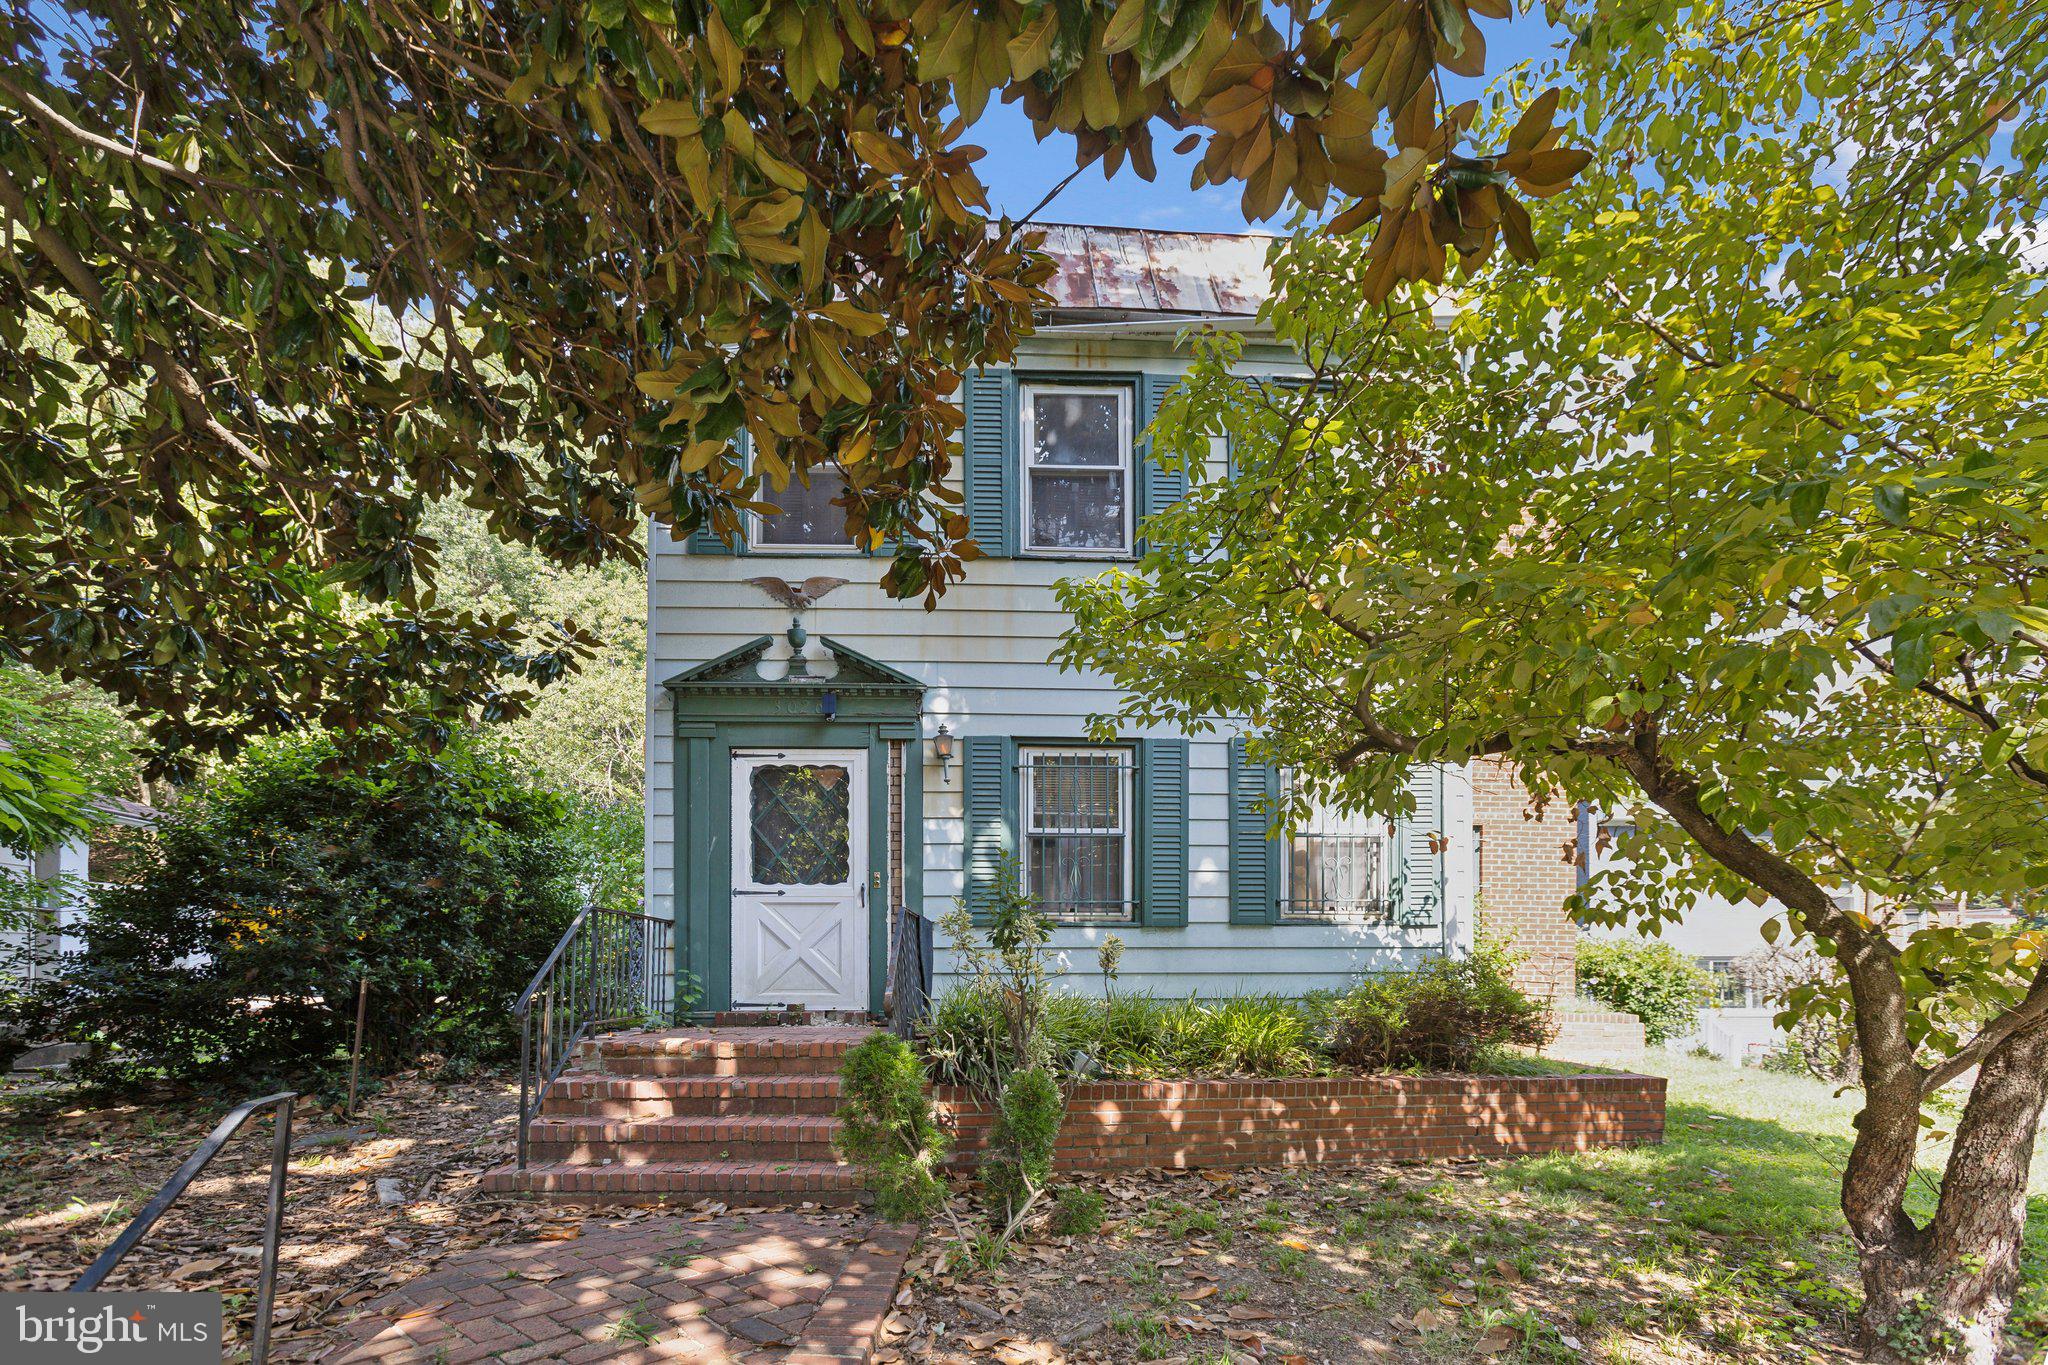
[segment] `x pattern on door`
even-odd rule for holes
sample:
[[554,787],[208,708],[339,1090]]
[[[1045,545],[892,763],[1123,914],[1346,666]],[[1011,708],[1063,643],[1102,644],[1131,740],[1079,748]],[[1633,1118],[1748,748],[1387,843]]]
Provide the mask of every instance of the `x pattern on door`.
[[842,966],[846,945],[842,939],[849,926],[845,919],[835,913],[804,923],[780,912],[778,906],[762,905],[754,926],[757,937],[756,950],[760,985],[767,993],[785,992],[795,996],[821,990],[832,991],[843,989]]

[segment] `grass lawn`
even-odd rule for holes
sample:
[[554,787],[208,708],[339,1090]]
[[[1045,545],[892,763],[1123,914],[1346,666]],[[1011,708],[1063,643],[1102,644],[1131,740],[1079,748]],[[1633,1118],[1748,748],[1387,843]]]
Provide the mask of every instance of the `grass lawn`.
[[[1667,1217],[1674,1227],[1736,1240],[1755,1274],[1799,1287],[1810,1281],[1853,1280],[1853,1260],[1838,1207],[1839,1182],[1853,1135],[1852,1120],[1861,1096],[1809,1080],[1654,1050],[1632,1065],[1670,1080],[1667,1139],[1660,1147],[1528,1160],[1510,1165],[1499,1178],[1527,1189],[1562,1194],[1590,1194],[1634,1217]],[[2048,1337],[2048,1141],[2043,1141],[2033,1164],[2025,1290],[2014,1320],[2018,1329],[2037,1337]],[[1912,1194],[1917,1215],[1931,1213],[1947,1143],[1929,1143]]]
[[[936,1228],[909,1303],[892,1318],[887,1341],[900,1360],[1173,1360],[1214,1365],[1255,1355],[1266,1360],[1635,1362],[1857,1360],[1847,1329],[1859,1294],[1835,1199],[1855,1101],[1818,1082],[1655,1052],[1634,1065],[1671,1078],[1668,1139],[1661,1147],[1522,1160],[1078,1179],[1105,1192],[1109,1218],[1099,1232],[1065,1239],[1041,1234],[994,1271],[951,1272]],[[2038,1159],[2028,1294],[2017,1321],[2025,1331],[2048,1335],[2048,1163]],[[2040,1360],[2039,1346],[2015,1334],[2013,1359]]]

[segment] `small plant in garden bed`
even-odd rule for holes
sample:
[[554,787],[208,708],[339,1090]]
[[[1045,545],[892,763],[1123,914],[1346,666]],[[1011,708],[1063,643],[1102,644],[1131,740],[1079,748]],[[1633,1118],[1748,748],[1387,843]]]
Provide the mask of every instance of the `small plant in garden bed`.
[[1054,1235],[1072,1237],[1090,1235],[1100,1230],[1104,1221],[1105,1200],[1099,1191],[1070,1186],[1057,1193],[1050,1219],[1050,1226]]
[[[1181,1079],[1234,1076],[1286,1078],[1325,1075],[1338,1071],[1443,1070],[1549,1075],[1583,1068],[1550,1066],[1509,1049],[1539,1047],[1552,1037],[1548,1008],[1513,985],[1513,956],[1496,947],[1485,945],[1465,959],[1434,961],[1414,971],[1366,977],[1347,991],[1292,999],[1274,996],[1168,1000],[1122,991],[1104,1000],[1048,994],[1038,1026],[1039,1052],[1073,1079]],[[935,1080],[974,1087],[1001,1071],[1010,1040],[1009,997],[995,988],[969,985],[941,997],[922,1042]]]
[[938,1173],[948,1142],[936,1123],[921,1061],[911,1047],[892,1035],[877,1033],[847,1052],[842,1068],[843,1103],[838,1113],[842,1126],[834,1144],[841,1157],[864,1172],[880,1215],[891,1220],[916,1220],[936,1211],[945,1201],[945,1189]]

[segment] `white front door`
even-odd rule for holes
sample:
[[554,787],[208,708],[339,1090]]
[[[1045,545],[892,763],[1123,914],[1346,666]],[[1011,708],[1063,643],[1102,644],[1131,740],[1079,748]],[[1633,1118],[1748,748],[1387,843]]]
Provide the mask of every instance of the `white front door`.
[[859,750],[734,751],[733,762],[732,1000],[735,1007],[801,1004],[817,1009],[868,1009],[869,921],[866,892],[868,846],[866,753]]

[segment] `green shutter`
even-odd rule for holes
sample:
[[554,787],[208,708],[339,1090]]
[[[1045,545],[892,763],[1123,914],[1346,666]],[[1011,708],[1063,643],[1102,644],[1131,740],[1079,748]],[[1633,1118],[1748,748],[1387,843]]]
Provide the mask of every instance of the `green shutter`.
[[[1156,514],[1183,498],[1188,491],[1188,479],[1185,470],[1169,470],[1152,459],[1152,441],[1141,436],[1139,466],[1137,512],[1140,519]],[[1141,433],[1150,427],[1167,395],[1179,382],[1179,375],[1145,374],[1140,376],[1138,391],[1138,423]]]
[[1443,812],[1443,772],[1436,766],[1418,766],[1411,771],[1407,785],[1414,798],[1414,812],[1393,822],[1395,863],[1390,880],[1390,894],[1400,925],[1427,926],[1441,924],[1444,859],[1443,846],[1447,841]]
[[1187,922],[1189,875],[1188,782],[1189,742],[1182,737],[1139,740],[1137,782],[1139,923],[1146,927],[1183,927]]
[[986,557],[1015,557],[1018,542],[1019,496],[1017,384],[1013,370],[976,370],[964,378],[964,494],[971,532]]
[[[693,532],[687,539],[687,548],[692,555],[727,555],[745,550],[743,530],[738,546],[729,546],[707,527]],[[750,455],[750,436],[744,430],[736,439],[742,464]]]
[[1229,744],[1229,900],[1231,923],[1266,924],[1277,923],[1280,888],[1280,842],[1269,834],[1279,790],[1278,768],[1249,762],[1244,738],[1235,738]]
[[1016,835],[1018,792],[1014,743],[1008,736],[964,736],[962,765],[965,809],[964,900],[977,921],[985,921],[993,907],[993,891],[1004,862],[1019,855]]

